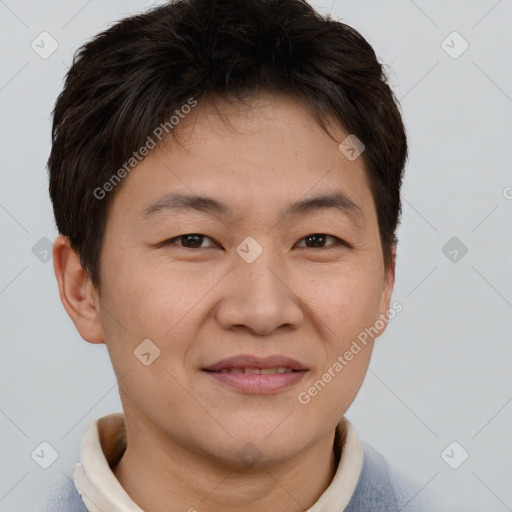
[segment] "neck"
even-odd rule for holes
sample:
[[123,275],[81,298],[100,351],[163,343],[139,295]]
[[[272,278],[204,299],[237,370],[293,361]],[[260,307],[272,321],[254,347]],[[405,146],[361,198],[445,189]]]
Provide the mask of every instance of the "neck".
[[[271,509],[286,512],[302,512],[312,506],[329,485],[336,471],[339,459],[335,452],[339,452],[344,440],[344,432],[333,431],[307,450],[287,461],[266,467],[238,468],[226,465],[202,454],[192,453],[184,447],[145,429],[138,423],[134,425],[127,424],[127,449],[113,470],[114,474],[133,501],[146,512],[183,511],[213,512],[221,510],[225,512],[266,512]],[[149,440],[143,444],[137,440]],[[334,442],[337,449],[333,450]]]

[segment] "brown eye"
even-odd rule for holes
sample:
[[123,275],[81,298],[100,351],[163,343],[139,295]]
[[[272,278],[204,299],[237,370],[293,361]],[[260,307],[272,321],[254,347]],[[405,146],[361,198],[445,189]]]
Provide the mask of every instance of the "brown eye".
[[[176,237],[167,241],[164,245],[176,244],[185,248],[195,249],[200,248],[211,247],[215,246],[215,245],[210,238],[204,235],[192,233],[191,234],[187,234]],[[203,245],[205,241],[211,242],[207,245]]]
[[[333,246],[342,243],[342,241],[336,237],[320,233],[312,234],[305,237],[299,241],[298,246],[310,248],[321,248]],[[326,245],[326,241],[329,239],[334,240],[334,242]],[[305,244],[301,244],[304,240]]]

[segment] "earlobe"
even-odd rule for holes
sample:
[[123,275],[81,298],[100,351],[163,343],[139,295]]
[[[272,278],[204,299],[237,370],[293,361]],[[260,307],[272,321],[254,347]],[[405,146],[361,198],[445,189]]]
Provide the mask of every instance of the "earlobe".
[[91,343],[104,343],[104,339],[99,314],[99,297],[87,273],[83,270],[76,252],[71,247],[68,237],[60,236],[54,241],[53,256],[54,270],[58,284],[60,298],[63,305],[82,338]]
[[[394,244],[391,249],[391,256],[390,261],[389,268],[386,269],[385,283],[385,287],[388,293],[389,297],[388,303],[389,303],[390,303],[392,292],[394,287],[395,277],[396,250],[396,244]],[[388,309],[390,305],[388,304]]]
[[394,286],[395,278],[396,247],[394,244],[391,250],[391,256],[389,266],[385,268],[383,287],[380,304],[378,321],[384,324],[377,337],[384,333],[389,320],[389,313],[391,306],[391,299]]

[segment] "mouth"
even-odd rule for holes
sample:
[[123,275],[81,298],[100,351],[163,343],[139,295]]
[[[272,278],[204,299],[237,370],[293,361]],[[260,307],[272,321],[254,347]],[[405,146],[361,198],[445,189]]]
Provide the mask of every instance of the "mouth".
[[220,370],[216,371],[216,373],[241,373],[249,375],[262,374],[278,374],[289,373],[300,370],[292,370],[291,368],[283,367],[277,367],[273,368],[224,368]]
[[308,371],[308,368],[296,360],[288,357],[278,355],[262,358],[250,355],[241,355],[222,360],[205,368],[201,369],[212,377],[216,382],[242,393],[251,394],[274,394],[298,383]]
[[243,354],[223,359],[211,365],[204,367],[203,370],[213,372],[240,370],[237,373],[267,373],[285,373],[291,371],[306,371],[307,367],[295,359],[281,355],[273,355],[265,357],[260,357],[247,354]]

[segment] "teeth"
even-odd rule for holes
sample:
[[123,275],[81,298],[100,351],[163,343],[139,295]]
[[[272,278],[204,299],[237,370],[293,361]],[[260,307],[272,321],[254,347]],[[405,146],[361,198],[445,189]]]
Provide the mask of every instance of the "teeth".
[[274,368],[265,368],[261,369],[255,368],[227,368],[219,370],[219,373],[242,373],[250,375],[261,374],[276,374],[290,373],[294,371],[290,368],[282,367],[276,367]]

